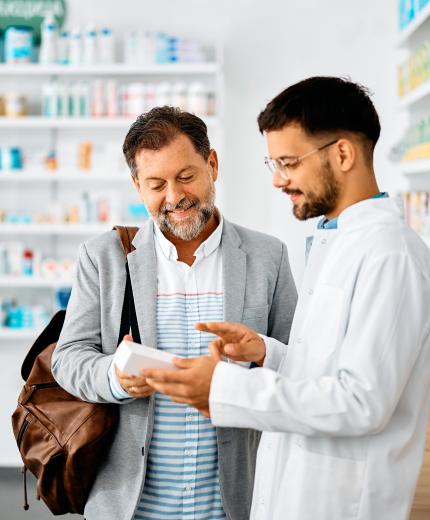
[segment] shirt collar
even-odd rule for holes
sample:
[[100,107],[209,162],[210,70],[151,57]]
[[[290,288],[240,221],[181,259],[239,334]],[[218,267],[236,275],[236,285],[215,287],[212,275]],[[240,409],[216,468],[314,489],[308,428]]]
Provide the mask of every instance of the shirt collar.
[[[218,226],[206,240],[199,245],[194,254],[195,258],[207,257],[219,247],[221,240],[223,228],[223,218],[217,208],[215,208],[215,216],[218,222]],[[165,257],[170,260],[178,260],[178,254],[176,248],[173,243],[168,240],[161,231],[157,223],[154,220],[154,233],[156,241]]]
[[[317,224],[318,229],[337,229],[338,225],[338,217],[334,218],[330,220],[323,217],[323,218],[319,220],[318,225]],[[381,192],[369,198],[371,199],[386,198],[390,197],[388,196],[390,195],[386,192]]]

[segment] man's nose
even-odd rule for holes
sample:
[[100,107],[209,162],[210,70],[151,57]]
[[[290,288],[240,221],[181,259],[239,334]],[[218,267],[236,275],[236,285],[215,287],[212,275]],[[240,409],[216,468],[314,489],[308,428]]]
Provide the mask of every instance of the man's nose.
[[276,188],[283,188],[287,187],[290,183],[290,179],[285,179],[281,174],[279,170],[276,170],[272,178],[272,185]]
[[175,205],[179,203],[184,197],[185,196],[182,188],[181,185],[175,183],[175,184],[168,185],[165,200],[169,203]]

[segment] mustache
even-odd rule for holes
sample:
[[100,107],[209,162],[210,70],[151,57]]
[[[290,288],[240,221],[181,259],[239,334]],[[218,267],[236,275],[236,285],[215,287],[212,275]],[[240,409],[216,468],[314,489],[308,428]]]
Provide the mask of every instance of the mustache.
[[288,195],[299,195],[303,193],[301,190],[295,189],[284,188],[283,187],[282,192]]
[[166,203],[160,208],[160,214],[161,212],[164,216],[165,215],[170,212],[177,210],[186,210],[194,206],[198,206],[198,201],[194,199],[195,200],[187,199],[189,198],[184,198],[176,204]]

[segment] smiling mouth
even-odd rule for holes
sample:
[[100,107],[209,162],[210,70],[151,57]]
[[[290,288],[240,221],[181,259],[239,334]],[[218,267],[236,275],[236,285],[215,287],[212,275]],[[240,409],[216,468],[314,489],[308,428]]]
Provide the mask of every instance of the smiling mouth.
[[285,191],[285,193],[289,196],[291,201],[294,203],[304,194],[301,192],[295,192],[297,191],[289,192]]
[[193,205],[188,208],[184,209],[169,210],[171,211],[167,212],[171,215],[173,215],[175,219],[180,219],[184,218],[188,216],[189,212],[195,208],[195,205]]

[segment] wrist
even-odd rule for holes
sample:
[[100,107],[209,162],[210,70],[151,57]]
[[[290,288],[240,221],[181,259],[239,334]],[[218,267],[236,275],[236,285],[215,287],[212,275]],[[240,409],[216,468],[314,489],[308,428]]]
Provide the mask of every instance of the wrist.
[[262,367],[264,363],[266,356],[266,348],[264,340],[260,337],[257,339],[259,339],[261,354],[260,358],[254,361],[259,367]]

